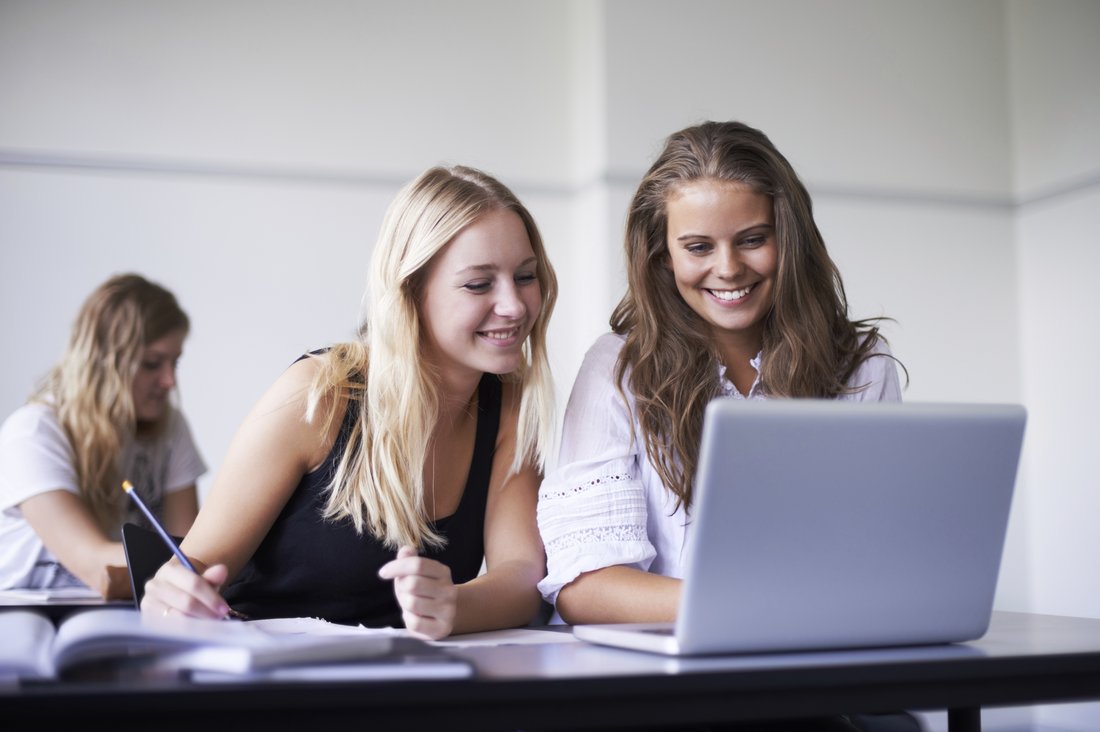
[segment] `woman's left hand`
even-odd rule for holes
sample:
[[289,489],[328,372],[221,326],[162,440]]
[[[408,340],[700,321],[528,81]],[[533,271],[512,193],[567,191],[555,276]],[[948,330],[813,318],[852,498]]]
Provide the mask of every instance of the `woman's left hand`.
[[415,635],[431,640],[437,640],[450,634],[453,629],[456,612],[458,591],[452,580],[450,568],[438,561],[418,556],[415,547],[406,546],[399,549],[396,558],[379,569],[380,578],[394,580],[395,596],[401,608],[406,628]]

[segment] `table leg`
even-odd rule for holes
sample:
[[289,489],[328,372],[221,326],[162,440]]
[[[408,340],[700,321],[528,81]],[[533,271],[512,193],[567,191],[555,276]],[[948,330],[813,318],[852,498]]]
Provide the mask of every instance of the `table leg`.
[[980,707],[969,707],[965,708],[952,708],[948,710],[948,728],[949,732],[981,732],[981,711]]

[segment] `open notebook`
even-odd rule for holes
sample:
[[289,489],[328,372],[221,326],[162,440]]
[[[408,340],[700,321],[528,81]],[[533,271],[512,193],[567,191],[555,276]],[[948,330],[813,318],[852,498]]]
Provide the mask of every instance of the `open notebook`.
[[793,400],[750,402],[719,399],[708,405],[687,542],[681,604],[676,624],[579,625],[573,633],[585,641],[677,655],[813,650],[958,642],[979,638],[988,630],[1026,422],[1026,410],[1020,405],[893,403]]

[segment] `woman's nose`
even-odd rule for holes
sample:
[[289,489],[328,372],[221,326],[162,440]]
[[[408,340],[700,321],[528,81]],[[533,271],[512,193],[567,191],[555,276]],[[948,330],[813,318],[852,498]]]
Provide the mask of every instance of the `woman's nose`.
[[526,313],[526,306],[519,294],[515,286],[504,286],[499,291],[499,295],[495,303],[494,312],[498,315],[510,319],[519,319]]
[[715,268],[715,272],[720,278],[727,279],[732,279],[739,275],[743,269],[743,263],[735,247],[721,247],[717,253],[718,260]]

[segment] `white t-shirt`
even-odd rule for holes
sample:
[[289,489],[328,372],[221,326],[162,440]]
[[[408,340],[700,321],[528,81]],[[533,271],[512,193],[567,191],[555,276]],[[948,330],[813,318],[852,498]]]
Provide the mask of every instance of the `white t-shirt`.
[[[30,497],[56,490],[65,490],[80,496],[72,448],[52,406],[44,404],[28,404],[15,411],[0,427],[0,589],[55,587],[82,583],[61,566],[23,516],[19,505]],[[125,445],[120,463],[124,472],[153,513],[162,519],[164,495],[193,485],[207,468],[192,438],[188,424],[182,414],[173,410],[168,429],[156,440],[132,440]],[[125,520],[141,524],[147,523],[135,505],[127,505]],[[117,541],[121,536],[121,522],[111,538]]]
[[[641,444],[632,439],[631,427],[641,436],[632,396],[626,405],[615,386],[615,369],[625,338],[610,332],[599,337],[588,351],[576,379],[565,414],[558,466],[543,480],[538,497],[538,523],[546,551],[547,575],[538,585],[546,601],[554,604],[559,590],[581,574],[614,565],[625,565],[670,577],[681,578],[688,524],[683,506],[677,507],[676,496],[667,490]],[[884,341],[878,340],[873,355],[861,363],[848,385],[865,387],[860,391],[838,397],[843,400],[901,401],[901,393],[896,364]],[[725,368],[720,366],[722,396],[737,399],[767,399],[758,377],[747,395],[742,395],[725,376]],[[760,355],[751,362],[759,373]]]

